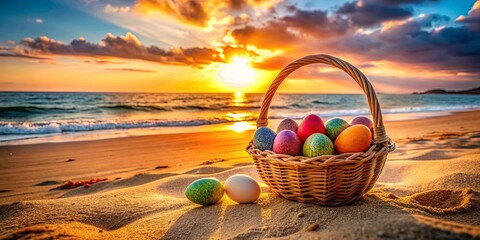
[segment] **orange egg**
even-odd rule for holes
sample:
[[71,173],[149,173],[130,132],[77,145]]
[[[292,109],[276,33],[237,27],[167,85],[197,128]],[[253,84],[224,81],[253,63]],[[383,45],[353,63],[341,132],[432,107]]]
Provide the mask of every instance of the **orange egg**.
[[363,152],[369,149],[372,142],[372,134],[369,128],[363,125],[354,125],[347,128],[340,133],[336,139],[334,146],[336,154],[359,152]]

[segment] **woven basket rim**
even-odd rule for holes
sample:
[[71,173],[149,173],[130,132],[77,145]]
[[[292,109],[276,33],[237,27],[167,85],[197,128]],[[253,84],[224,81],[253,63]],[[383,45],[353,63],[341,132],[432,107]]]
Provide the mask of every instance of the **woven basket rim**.
[[374,157],[380,155],[387,154],[395,150],[396,146],[395,142],[389,138],[389,142],[380,144],[374,144],[365,152],[346,153],[335,155],[323,155],[311,158],[301,155],[297,156],[293,156],[286,154],[279,154],[269,150],[262,150],[254,148],[253,142],[252,141],[247,145],[246,150],[251,156],[256,155],[282,165],[295,165],[299,166],[322,167],[339,166],[341,165],[362,163],[369,160]]

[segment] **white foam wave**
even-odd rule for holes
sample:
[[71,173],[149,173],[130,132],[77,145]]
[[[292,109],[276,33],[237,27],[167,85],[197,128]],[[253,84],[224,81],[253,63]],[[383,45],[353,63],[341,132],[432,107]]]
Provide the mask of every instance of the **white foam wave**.
[[227,120],[217,119],[213,119],[209,120],[181,120],[177,121],[159,120],[124,121],[113,121],[91,120],[70,120],[68,121],[64,120],[45,122],[37,122],[33,123],[27,122],[18,123],[14,122],[0,122],[0,135],[16,135],[45,134],[69,132],[94,131],[97,130],[125,129],[140,128],[163,127],[178,126],[197,126],[214,124],[227,122]]

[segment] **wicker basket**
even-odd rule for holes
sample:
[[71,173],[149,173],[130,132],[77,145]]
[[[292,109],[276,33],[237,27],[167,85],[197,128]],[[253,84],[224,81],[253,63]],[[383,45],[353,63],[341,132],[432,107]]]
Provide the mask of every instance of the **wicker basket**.
[[374,124],[374,140],[372,146],[366,152],[348,153],[337,155],[327,155],[310,158],[303,156],[293,156],[282,154],[277,154],[268,150],[263,151],[254,148],[252,141],[247,147],[247,151],[253,158],[258,173],[262,180],[270,187],[272,192],[277,193],[287,199],[293,200],[304,203],[313,203],[331,206],[346,204],[358,199],[373,187],[381,172],[387,158],[388,153],[395,149],[395,143],[387,137],[383,123],[381,111],[377,98],[372,86],[363,73],[350,64],[338,58],[327,55],[310,55],[295,61],[286,66],[273,81],[266,94],[261,107],[261,111],[257,123],[257,128],[268,125],[268,110],[272,99],[277,89],[282,82],[290,73],[303,66],[314,63],[322,63],[337,67],[345,72],[353,78],[363,90],[367,97]]

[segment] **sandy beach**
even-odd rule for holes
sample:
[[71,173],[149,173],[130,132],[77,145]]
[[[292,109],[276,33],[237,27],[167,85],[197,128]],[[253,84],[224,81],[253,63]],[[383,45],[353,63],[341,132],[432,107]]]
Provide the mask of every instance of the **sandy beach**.
[[[260,181],[250,157],[244,150],[253,133],[252,131],[238,132],[229,131],[157,135],[77,142],[51,143],[0,147],[0,239],[46,238],[63,239],[245,239],[272,238],[301,239],[465,239],[480,238],[480,111],[454,113],[450,115],[423,119],[386,122],[387,133],[397,144],[397,150],[390,154],[384,169],[374,188],[360,200],[347,206],[326,207],[289,201],[270,193],[267,186],[263,183],[261,198],[255,204],[237,204],[225,196],[220,202],[212,206],[202,207],[189,202],[183,195],[184,188],[194,180],[205,177],[216,177],[222,181],[236,173],[248,174]],[[93,178],[108,178],[107,181],[67,190],[51,190],[67,180],[87,180]]]
[[177,239],[181,240],[252,239],[358,239],[427,240],[480,239],[480,0],[448,1],[416,0],[352,0],[330,1],[294,0],[135,0],[31,1],[2,0],[0,4],[0,126],[0,240],[53,239]]

